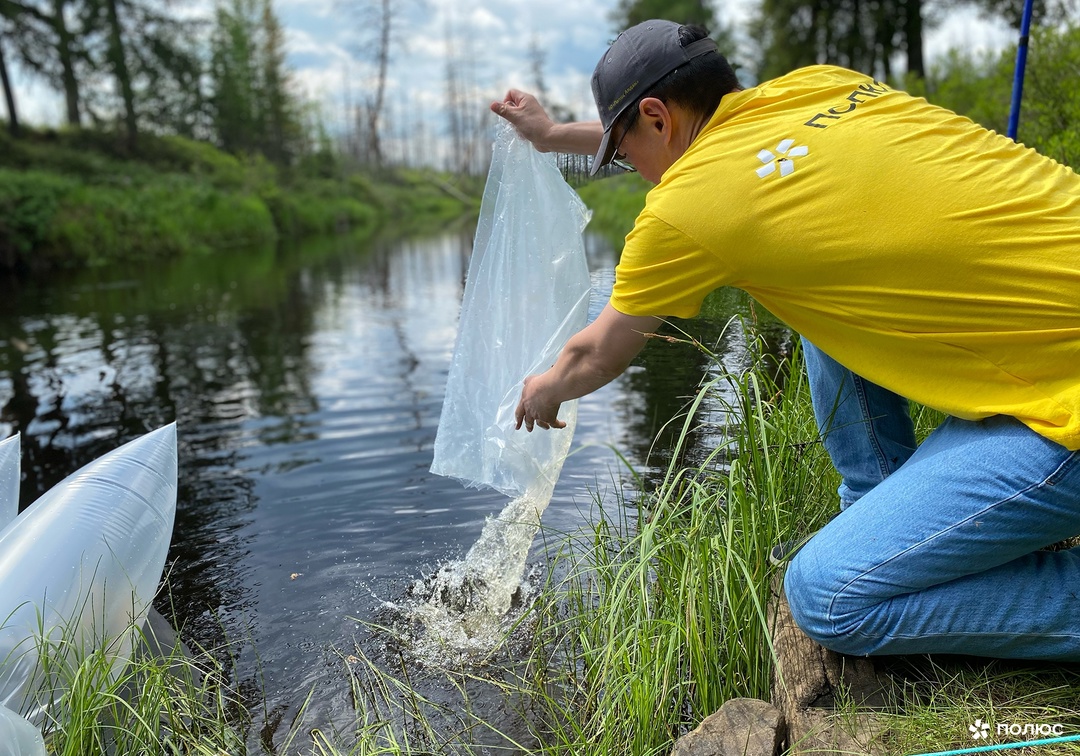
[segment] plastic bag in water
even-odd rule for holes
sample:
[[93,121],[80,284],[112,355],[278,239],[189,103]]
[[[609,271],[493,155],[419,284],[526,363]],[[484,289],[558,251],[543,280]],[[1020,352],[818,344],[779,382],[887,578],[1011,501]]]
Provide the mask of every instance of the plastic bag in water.
[[29,722],[3,706],[0,706],[0,756],[46,756],[44,741],[41,733]]
[[[127,661],[134,641],[134,629],[141,625],[160,580],[172,533],[177,493],[177,445],[175,423],[142,436],[93,461],[54,486],[0,532],[0,702],[40,727],[54,703],[63,697],[62,681],[90,650],[106,649],[117,674]],[[38,655],[43,645],[49,647],[50,666],[41,665]]]
[[21,458],[20,433],[16,434],[0,443],[0,530],[17,517],[20,485],[20,464]]
[[568,426],[559,430],[515,431],[515,412],[525,376],[544,371],[553,364],[566,341],[587,323],[590,283],[582,233],[591,215],[579,197],[563,180],[553,155],[540,154],[506,122],[499,123],[464,293],[458,333],[434,450],[433,473],[457,478],[470,487],[489,486],[513,497],[532,489],[541,478],[557,476],[566,449],[565,438],[572,433],[576,420],[576,402],[563,403],[559,416]]

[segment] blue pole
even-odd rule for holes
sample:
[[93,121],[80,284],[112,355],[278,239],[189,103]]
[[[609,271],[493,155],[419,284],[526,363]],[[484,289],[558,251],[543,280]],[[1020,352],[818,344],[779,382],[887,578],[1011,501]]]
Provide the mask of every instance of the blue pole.
[[1010,112],[1008,126],[1008,136],[1015,141],[1017,136],[1024,78],[1032,13],[1033,0],[1025,0],[1022,17],[1020,35],[1017,53]]

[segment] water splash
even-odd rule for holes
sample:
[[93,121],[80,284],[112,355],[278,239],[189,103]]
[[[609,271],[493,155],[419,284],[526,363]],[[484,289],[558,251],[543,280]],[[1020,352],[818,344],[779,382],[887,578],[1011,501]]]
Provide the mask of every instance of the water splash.
[[488,518],[479,538],[463,559],[447,563],[426,579],[418,579],[409,590],[405,602],[391,606],[411,628],[405,640],[412,654],[422,663],[465,665],[482,663],[510,638],[513,630],[530,624],[523,621],[536,598],[542,569],[529,569],[528,555],[541,521],[542,514],[549,504],[572,436],[563,429],[561,454],[526,493],[510,501],[498,516]]

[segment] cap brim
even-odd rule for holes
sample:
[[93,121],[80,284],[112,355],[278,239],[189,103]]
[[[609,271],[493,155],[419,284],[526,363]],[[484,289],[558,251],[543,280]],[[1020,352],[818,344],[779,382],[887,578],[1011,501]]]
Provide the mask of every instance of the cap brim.
[[604,166],[610,163],[614,156],[616,145],[612,143],[612,129],[608,129],[604,133],[598,150],[592,162],[589,175],[593,176]]

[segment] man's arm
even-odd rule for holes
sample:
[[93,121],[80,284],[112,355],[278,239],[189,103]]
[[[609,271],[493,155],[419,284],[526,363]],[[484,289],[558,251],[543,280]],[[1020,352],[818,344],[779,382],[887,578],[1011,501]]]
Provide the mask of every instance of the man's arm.
[[511,123],[522,137],[531,142],[538,151],[593,155],[598,151],[603,132],[603,128],[599,120],[589,122],[557,123],[551,120],[541,104],[531,94],[511,89],[503,100],[490,103],[491,110]]
[[654,332],[661,322],[661,318],[648,316],[630,316],[621,313],[608,304],[597,318],[567,342],[554,366],[544,373],[526,378],[520,401],[516,411],[517,428],[524,426],[530,433],[535,425],[543,429],[564,428],[566,423],[558,419],[558,411],[562,402],[581,397],[605,385],[622,373],[645,344],[648,334]]

